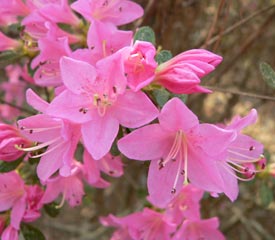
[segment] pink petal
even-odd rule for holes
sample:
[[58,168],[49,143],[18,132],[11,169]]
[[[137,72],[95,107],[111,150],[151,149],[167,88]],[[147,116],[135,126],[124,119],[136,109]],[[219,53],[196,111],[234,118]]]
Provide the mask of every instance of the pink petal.
[[152,124],[147,126],[146,126],[136,130],[129,134],[124,137],[118,141],[118,147],[121,152],[126,156],[131,159],[140,160],[147,160],[158,159],[160,158],[169,152],[172,142],[173,144],[174,133],[169,132],[164,130],[159,124]]
[[136,92],[128,91],[124,94],[119,96],[115,105],[112,110],[114,117],[117,118],[121,125],[130,128],[136,128],[148,123],[156,118],[158,114],[158,110],[147,96],[142,92]]
[[21,222],[26,209],[26,196],[21,198],[14,204],[14,205],[11,212],[11,224],[15,229],[19,230],[20,228],[20,224]]
[[84,142],[84,144],[86,148],[95,160],[97,160],[101,158],[107,154],[110,150],[111,147],[114,140],[117,135],[119,128],[119,122],[108,114],[106,113],[104,116],[100,117],[100,116],[95,114],[92,120],[88,122],[83,124],[82,129],[81,129]]
[[[92,118],[91,113],[94,110],[91,110],[91,104],[92,104],[90,99],[84,95],[78,95],[74,94],[67,90],[65,90],[57,96],[54,99],[49,106],[46,112],[49,115],[61,118],[67,119],[73,122],[77,123],[81,123],[89,121]],[[87,112],[84,112],[83,109],[88,110]]]
[[29,88],[26,92],[26,99],[29,105],[30,105],[35,109],[38,111],[43,112],[45,112],[49,104],[50,103],[48,103],[37,95],[33,90]]
[[159,116],[159,121],[161,126],[172,131],[182,130],[185,132],[189,131],[190,129],[199,125],[199,122],[197,117],[192,111],[188,109],[184,103],[179,99],[177,98],[173,98],[166,103],[162,109],[162,110]]
[[226,130],[223,129],[211,124],[201,124],[198,129],[198,135],[201,135],[202,139],[203,142],[200,144],[205,153],[211,156],[213,156],[217,155],[225,150],[232,141],[236,138],[236,134],[234,131]]
[[[148,176],[148,182],[149,199],[152,204],[156,206],[161,208],[165,208],[168,204],[180,191],[183,185],[183,175],[180,174],[178,179],[176,181],[176,177],[179,170],[179,164],[181,160],[180,158],[175,162],[171,161],[166,164],[163,168],[159,169],[159,162],[155,160],[156,161],[151,161]],[[175,187],[175,193],[171,193]]]
[[78,94],[80,94],[89,90],[88,87],[93,83],[97,76],[96,69],[91,65],[89,63],[77,60],[67,57],[63,57],[60,61],[61,76],[65,86],[73,93]]

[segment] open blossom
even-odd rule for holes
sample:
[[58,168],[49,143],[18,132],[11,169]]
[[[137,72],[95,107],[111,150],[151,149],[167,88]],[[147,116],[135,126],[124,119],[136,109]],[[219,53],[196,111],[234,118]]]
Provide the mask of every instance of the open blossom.
[[48,37],[42,38],[38,40],[38,45],[40,52],[32,61],[31,66],[33,69],[37,68],[34,75],[34,79],[36,84],[42,86],[58,86],[62,84],[60,73],[60,69],[59,62],[61,57],[65,56],[69,56],[72,52],[69,46],[68,39],[67,37],[60,38],[56,39],[53,35]]
[[101,172],[103,172],[108,175],[114,177],[120,177],[123,173],[123,164],[121,160],[120,156],[113,156],[109,153],[105,155],[105,156],[98,160],[94,160],[87,150],[85,150],[83,156],[83,161],[84,161],[82,170],[85,178],[88,183],[93,186],[101,188],[108,187],[109,183],[102,178],[101,177]]
[[175,223],[180,224],[184,219],[195,220],[200,219],[200,206],[199,202],[203,196],[203,192],[202,190],[195,187],[191,184],[187,184],[189,185],[183,186],[183,187],[179,194],[167,205],[166,210],[166,215],[170,217]]
[[19,238],[19,233],[18,229],[15,228],[11,225],[9,225],[3,232],[1,236],[1,239],[4,240],[18,240]]
[[117,27],[110,23],[103,23],[99,21],[93,20],[90,25],[87,37],[87,43],[88,47],[91,51],[93,58],[97,61],[104,57],[108,56],[114,53],[124,47],[129,46],[132,40],[133,32],[131,31],[124,31],[117,29]]
[[175,240],[180,240],[184,239],[189,240],[197,240],[201,239],[210,240],[225,240],[225,238],[221,232],[217,229],[219,224],[219,220],[216,218],[209,218],[211,219],[201,220],[185,220],[177,232],[172,239]]
[[61,61],[61,74],[63,82],[66,88],[64,91],[54,98],[49,107],[47,113],[53,116],[67,119],[73,122],[81,124],[81,131],[85,147],[90,153],[94,159],[98,160],[108,153],[114,140],[117,135],[120,125],[131,128],[139,127],[153,120],[158,115],[158,110],[143,92],[133,92],[126,89],[126,82],[121,53],[115,54],[101,60],[94,66],[86,62],[72,59],[64,56]]
[[83,195],[84,195],[84,190],[83,183],[81,177],[81,171],[79,167],[80,166],[74,165],[72,169],[72,172],[70,176],[64,177],[59,175],[51,178],[46,181],[46,190],[41,202],[45,204],[48,203],[52,202],[61,194],[62,194],[62,198],[61,202],[59,206],[61,207],[64,203],[65,199],[68,202],[71,207],[74,207],[81,204]]
[[118,141],[118,146],[121,152],[130,159],[143,160],[151,160],[148,177],[149,200],[156,206],[162,207],[166,206],[173,197],[181,190],[183,182],[187,184],[188,180],[196,186],[207,191],[213,191],[220,192],[222,187],[222,181],[215,163],[213,157],[224,151],[237,135],[232,131],[223,129],[210,124],[200,124],[197,118],[184,104],[179,98],[173,98],[165,104],[159,116],[159,124],[151,124],[136,130],[127,135]]
[[129,23],[137,19],[143,15],[143,9],[139,5],[134,2],[127,0],[78,0],[71,5],[72,9],[76,11],[82,15],[86,19],[89,21],[97,20],[103,22],[108,22],[118,26]]
[[222,61],[222,57],[203,49],[193,49],[182,53],[178,55],[164,63],[160,64],[156,70],[156,76],[154,81],[159,84],[163,86],[173,93],[182,94],[186,94],[200,92],[204,92],[209,93],[210,91],[200,86],[200,78],[204,76],[213,71],[218,64]]
[[31,142],[22,136],[16,128],[10,125],[2,123],[0,123],[0,159],[4,161],[12,161],[16,160],[24,154],[23,150],[19,150],[16,146],[27,147],[31,145]]
[[111,239],[114,240],[138,240],[142,239],[147,240],[171,240],[171,235],[176,229],[176,225],[167,218],[165,214],[157,212],[148,208],[144,208],[142,212],[137,212],[124,217],[119,218],[112,215],[105,217],[101,217],[100,221],[103,225],[108,226],[112,226],[118,228],[114,233]]
[[[257,119],[257,111],[253,108],[248,115],[242,118],[238,116],[234,118],[230,124],[223,127],[228,130],[232,130],[236,131],[237,135],[236,139],[232,142],[224,152],[217,156],[217,164],[222,178],[225,183],[224,193],[233,201],[237,198],[238,192],[238,185],[237,180],[248,181],[254,178],[256,172],[261,171],[265,166],[264,158],[263,153],[263,146],[261,143],[246,135],[241,133],[241,130],[247,126],[255,123]],[[260,168],[258,171],[256,167]],[[258,164],[260,166],[255,166]]]

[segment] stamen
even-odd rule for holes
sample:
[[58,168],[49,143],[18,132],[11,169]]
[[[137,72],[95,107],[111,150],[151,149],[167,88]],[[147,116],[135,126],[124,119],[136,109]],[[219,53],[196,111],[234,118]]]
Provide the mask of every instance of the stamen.
[[60,142],[52,148],[50,149],[48,149],[44,152],[40,154],[36,155],[31,155],[30,158],[38,158],[47,154],[53,151],[63,144],[65,142],[62,141]]
[[14,146],[18,149],[26,152],[35,151],[43,148],[48,146],[61,139],[63,138],[60,137],[58,137],[49,141],[35,146],[26,148],[21,148],[20,146],[16,145]]

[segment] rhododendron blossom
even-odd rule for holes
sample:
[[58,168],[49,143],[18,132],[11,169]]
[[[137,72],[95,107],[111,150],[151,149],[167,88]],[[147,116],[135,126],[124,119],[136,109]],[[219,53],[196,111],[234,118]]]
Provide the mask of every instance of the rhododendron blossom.
[[[225,150],[231,142],[235,139],[236,135],[233,131],[226,130],[209,124],[200,124],[196,116],[182,103],[180,99],[172,98],[163,108],[158,118],[160,123],[149,125],[134,131],[130,134],[119,140],[118,145],[121,152],[131,159],[142,160],[152,160],[150,166],[148,180],[148,187],[151,201],[156,205],[163,206],[168,203],[181,188],[183,183],[187,184],[189,179],[191,183],[207,191],[215,191],[220,192],[222,182],[217,168],[212,158]],[[204,171],[203,176],[200,171]]]

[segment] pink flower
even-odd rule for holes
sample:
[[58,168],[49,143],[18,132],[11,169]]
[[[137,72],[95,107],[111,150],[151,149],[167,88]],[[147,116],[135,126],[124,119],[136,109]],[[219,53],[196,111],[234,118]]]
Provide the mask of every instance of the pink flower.
[[189,184],[184,186],[180,192],[168,205],[166,209],[166,215],[173,219],[174,223],[180,224],[183,220],[184,219],[195,220],[200,219],[200,206],[199,202],[203,196],[203,191],[193,186],[191,185],[193,184]]
[[147,240],[155,240],[159,239],[164,240],[169,240],[171,239],[170,235],[176,230],[176,225],[168,220],[165,214],[160,213],[155,211],[148,208],[144,208],[142,212],[137,212],[124,217],[118,218],[110,214],[108,217],[101,217],[100,221],[103,225],[108,226],[112,226],[118,228],[114,233],[111,239],[114,240],[138,240],[142,239]]
[[179,98],[173,98],[165,104],[159,116],[159,124],[154,124],[146,126],[132,132],[118,141],[118,147],[122,153],[130,159],[143,160],[152,160],[149,168],[148,181],[149,199],[155,205],[161,207],[165,207],[169,202],[179,191],[182,187],[183,181],[186,185],[189,179],[192,184],[207,191],[221,191],[221,180],[215,162],[212,158],[225,150],[234,139],[236,134],[232,131],[222,129],[210,124],[200,124],[197,118],[184,104]]
[[81,204],[84,193],[83,183],[81,179],[81,175],[80,168],[76,165],[72,168],[72,172],[71,175],[66,177],[58,176],[48,179],[46,183],[46,190],[41,202],[45,204],[48,203],[52,202],[60,195],[58,194],[62,194],[62,200],[59,206],[60,207],[63,205],[65,200],[68,201],[69,205],[72,207],[74,207]]
[[39,68],[35,72],[34,77],[35,83],[41,86],[58,86],[62,84],[60,73],[60,69],[59,62],[60,58],[64,56],[68,56],[71,54],[71,50],[69,46],[68,40],[66,37],[62,38],[55,39],[54,37],[47,37],[42,39],[38,40],[38,46],[41,52],[32,60],[31,66],[34,70],[37,66]]
[[96,60],[97,61],[101,59],[114,53],[120,49],[124,47],[129,46],[132,40],[132,35],[133,35],[132,31],[126,31],[118,30],[117,27],[110,23],[103,23],[99,21],[95,20],[93,21],[92,21],[88,32],[87,39],[87,43],[88,47],[91,51],[91,53]]
[[202,220],[185,220],[175,235],[172,239],[175,240],[183,240],[181,239],[190,240],[206,239],[209,240],[225,240],[225,238],[221,232],[217,229],[219,225],[219,220],[216,218],[210,218],[212,219]]
[[155,81],[159,84],[163,86],[173,93],[182,94],[186,94],[198,92],[204,92],[209,93],[210,91],[206,89],[199,86],[200,78],[204,76],[213,71],[218,64],[222,61],[222,57],[221,57],[203,49],[194,49],[182,53],[167,61],[159,65],[156,71]]
[[236,139],[232,142],[224,152],[217,156],[217,165],[219,169],[222,178],[224,182],[224,193],[233,201],[237,198],[238,192],[238,185],[237,180],[247,181],[253,179],[257,171],[262,171],[262,166],[260,162],[260,170],[256,170],[255,165],[264,159],[263,155],[263,145],[257,141],[248,136],[241,133],[240,131],[247,126],[256,122],[257,116],[257,111],[253,108],[250,113],[244,118],[240,118],[239,116],[235,117],[229,125],[224,127],[227,130],[232,130],[236,131],[237,135]]
[[31,145],[31,144],[32,143],[22,136],[16,128],[10,125],[2,123],[0,123],[0,159],[4,161],[12,161],[16,160],[21,157],[24,153],[23,151],[18,149],[16,146],[25,147],[27,147]]
[[145,94],[141,92],[133,92],[126,89],[126,79],[124,75],[124,71],[121,53],[116,53],[97,62],[95,67],[84,61],[80,61],[65,57],[61,61],[61,74],[66,89],[55,98],[50,105],[47,113],[54,116],[67,119],[73,122],[81,124],[81,131],[85,147],[90,153],[94,159],[98,160],[108,153],[119,129],[119,124],[126,127],[133,128],[143,125],[151,121],[157,116],[158,112],[156,108]]
[[156,50],[153,44],[149,42],[140,41],[136,41],[133,47],[129,48],[130,53],[126,54],[124,63],[125,67],[125,72],[127,76],[128,85],[132,90],[137,91],[144,87],[152,82],[155,76],[155,72],[157,65],[157,63],[154,58],[156,54]]
[[107,0],[78,0],[71,5],[72,9],[76,11],[89,21],[98,20],[105,23],[108,22],[118,26],[129,23],[139,18],[143,15],[143,9],[137,4],[131,1],[127,0],[111,0],[113,1]]
[[[70,175],[71,170],[70,170],[73,157],[76,147],[80,137],[80,129],[78,125],[74,124],[62,119],[54,118],[45,114],[37,114],[39,115],[32,116],[19,121],[18,120],[18,125],[22,133],[29,139],[34,142],[40,143],[32,147],[22,148],[22,150],[29,152],[33,152],[30,157],[35,158],[41,157],[40,161],[37,168],[37,173],[39,178],[43,181],[47,179],[58,170],[60,170],[60,174],[64,176]],[[45,149],[43,148],[48,147],[47,150],[41,153],[40,150]]]

